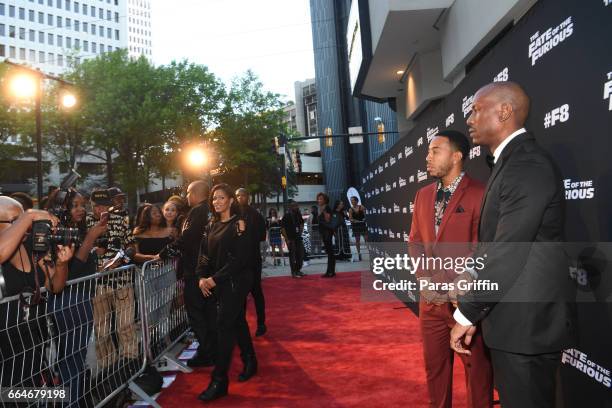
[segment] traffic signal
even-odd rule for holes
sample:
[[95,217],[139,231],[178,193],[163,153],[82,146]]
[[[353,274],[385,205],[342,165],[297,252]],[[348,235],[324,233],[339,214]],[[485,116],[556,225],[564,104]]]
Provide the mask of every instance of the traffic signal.
[[328,147],[332,147],[333,145],[333,133],[332,128],[328,127],[325,130],[325,137],[326,135],[325,142],[325,146]]
[[384,123],[380,122],[379,122],[377,126],[378,138],[378,143],[381,144],[385,142],[385,136],[384,132],[385,130]]
[[284,176],[282,176],[281,179],[281,185],[283,189],[286,189],[287,183],[287,178]]

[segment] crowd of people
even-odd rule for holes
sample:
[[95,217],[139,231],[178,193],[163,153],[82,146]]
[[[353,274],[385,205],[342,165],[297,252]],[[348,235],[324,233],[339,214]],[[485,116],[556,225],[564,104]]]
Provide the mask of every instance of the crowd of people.
[[[310,214],[303,216],[296,202],[290,200],[288,209],[281,218],[275,208],[270,208],[267,219],[249,203],[249,193],[244,187],[235,191],[225,184],[216,185],[210,190],[204,181],[195,181],[188,186],[185,197],[172,196],[162,204],[142,203],[130,218],[124,193],[119,188],[97,189],[87,195],[73,188],[51,190],[42,203],[44,210],[35,210],[32,198],[23,193],[0,197],[0,260],[3,279],[2,297],[21,296],[20,301],[0,303],[0,313],[7,318],[0,328],[1,375],[2,386],[36,386],[53,382],[68,385],[70,392],[70,406],[85,406],[96,401],[88,387],[95,384],[101,385],[100,398],[125,381],[142,363],[137,327],[139,315],[133,269],[118,268],[130,262],[141,267],[145,262],[179,258],[176,278],[184,281],[183,299],[190,325],[198,345],[196,356],[187,362],[190,367],[214,366],[210,384],[198,397],[206,402],[227,394],[231,351],[235,344],[240,347],[244,368],[237,380],[246,381],[257,373],[257,360],[245,314],[247,295],[252,294],[257,316],[256,337],[266,334],[265,300],[262,288],[262,244],[268,243],[273,259],[283,256],[283,239],[288,250],[291,275],[296,278],[304,276],[301,271],[306,255],[305,241],[310,252],[326,249],[328,261],[325,277],[334,277],[336,256],[342,253],[340,234],[347,234],[345,219],[364,224],[365,209],[354,199],[347,213],[340,201],[331,209],[327,195],[320,192]],[[64,227],[66,236],[49,240],[49,250],[42,254],[34,250],[33,225],[41,222],[50,224],[50,232]],[[95,348],[96,368],[88,367],[87,349]],[[354,228],[356,240],[365,235],[365,229]],[[114,271],[90,280],[86,278],[103,271]],[[78,289],[65,282],[81,279]],[[25,340],[15,344],[16,335]]]

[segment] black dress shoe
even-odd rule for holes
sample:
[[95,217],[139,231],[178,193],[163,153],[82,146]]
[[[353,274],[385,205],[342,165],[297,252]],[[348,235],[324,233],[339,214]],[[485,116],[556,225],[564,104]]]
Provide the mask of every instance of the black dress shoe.
[[212,380],[209,384],[206,390],[203,391],[197,398],[203,401],[212,401],[222,397],[228,394],[228,381]]
[[248,357],[247,357],[244,363],[244,367],[242,373],[239,374],[238,381],[240,382],[244,382],[248,380],[257,373],[258,366],[256,357],[253,355]]
[[293,273],[291,274],[292,278],[300,278],[303,276],[297,273]]
[[263,325],[258,325],[255,335],[257,337],[264,335],[267,331],[267,328],[265,324],[261,324]]
[[322,278],[329,278],[333,276],[333,275],[330,274],[326,272],[326,273],[322,275]]
[[299,270],[296,274],[300,276],[301,277],[303,277],[307,275],[302,272],[300,271]]

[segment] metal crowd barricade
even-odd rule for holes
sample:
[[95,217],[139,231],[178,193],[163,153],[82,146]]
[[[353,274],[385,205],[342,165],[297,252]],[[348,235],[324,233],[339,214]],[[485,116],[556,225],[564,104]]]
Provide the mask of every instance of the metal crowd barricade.
[[[61,293],[53,294],[41,289],[42,296],[39,302],[35,304],[33,295],[14,296],[0,300],[0,355],[1,361],[0,382],[3,390],[14,387],[52,387],[67,392],[61,406],[74,407],[102,407],[128,386],[135,391],[139,390],[133,381],[143,372],[146,365],[145,344],[143,337],[145,320],[137,321],[135,317],[135,288],[142,284],[134,266],[128,266],[69,281]],[[31,400],[18,405],[31,407],[61,405],[56,402]],[[0,402],[3,406],[15,406],[16,402],[10,402],[5,399]]]
[[141,311],[146,329],[144,336],[147,347],[146,352],[149,359],[153,364],[157,364],[160,371],[177,370],[191,373],[191,369],[174,358],[169,351],[189,333],[190,329],[186,308],[183,300],[184,286],[184,279],[177,279],[175,258],[163,261],[159,260],[144,263],[139,273],[141,277]]

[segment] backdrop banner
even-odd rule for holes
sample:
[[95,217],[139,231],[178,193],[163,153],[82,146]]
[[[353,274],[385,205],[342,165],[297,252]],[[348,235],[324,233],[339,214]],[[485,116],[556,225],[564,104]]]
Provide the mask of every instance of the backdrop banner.
[[[541,0],[470,70],[460,84],[446,97],[432,104],[419,115],[412,130],[362,175],[362,196],[366,209],[372,256],[394,256],[408,250],[389,251],[376,243],[407,242],[416,190],[435,180],[427,176],[425,161],[428,145],[437,132],[449,128],[467,133],[466,120],[470,113],[474,94],[480,87],[490,82],[511,80],[521,84],[530,96],[532,104],[526,127],[553,156],[561,169],[566,196],[566,233],[568,241],[582,243],[573,260],[569,271],[582,295],[591,296],[592,302],[578,302],[580,334],[579,346],[563,352],[561,376],[564,407],[612,407],[611,377],[612,363],[612,256],[607,248],[612,238],[612,98],[612,0],[587,1],[569,0]],[[485,183],[490,173],[484,157],[490,153],[484,147],[472,146],[466,168],[469,174]],[[392,272],[379,276],[388,281],[399,280]],[[407,300],[414,298],[415,293],[406,293]]]

